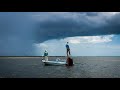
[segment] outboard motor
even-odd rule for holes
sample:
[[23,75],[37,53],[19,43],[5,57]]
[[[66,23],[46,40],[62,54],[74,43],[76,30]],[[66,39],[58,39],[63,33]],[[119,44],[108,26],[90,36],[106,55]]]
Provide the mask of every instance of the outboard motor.
[[67,57],[67,66],[73,66],[73,59],[69,57]]

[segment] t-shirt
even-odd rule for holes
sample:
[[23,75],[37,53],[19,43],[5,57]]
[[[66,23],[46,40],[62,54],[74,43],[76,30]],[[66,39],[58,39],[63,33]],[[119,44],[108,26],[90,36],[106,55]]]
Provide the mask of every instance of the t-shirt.
[[69,45],[67,44],[66,43],[66,48],[69,49]]

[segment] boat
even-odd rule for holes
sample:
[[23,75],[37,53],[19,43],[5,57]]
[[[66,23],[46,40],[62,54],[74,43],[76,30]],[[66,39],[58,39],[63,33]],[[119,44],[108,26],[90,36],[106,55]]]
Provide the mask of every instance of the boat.
[[65,59],[64,61],[62,60],[42,60],[42,62],[46,65],[66,65],[67,64]]

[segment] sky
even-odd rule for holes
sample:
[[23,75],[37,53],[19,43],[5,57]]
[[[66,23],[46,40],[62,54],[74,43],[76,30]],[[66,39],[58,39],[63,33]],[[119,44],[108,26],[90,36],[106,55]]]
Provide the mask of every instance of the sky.
[[118,12],[0,12],[0,56],[39,56],[43,55],[44,51],[47,50],[50,57],[51,56],[66,56],[66,47],[65,49],[66,42],[69,42],[69,44],[71,51],[71,55],[76,56],[120,56],[120,41],[119,43],[120,37],[120,13]]

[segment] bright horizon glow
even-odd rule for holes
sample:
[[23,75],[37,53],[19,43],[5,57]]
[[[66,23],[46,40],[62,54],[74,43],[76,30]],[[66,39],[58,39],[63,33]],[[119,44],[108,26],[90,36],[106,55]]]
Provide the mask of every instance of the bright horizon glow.
[[47,50],[48,51],[50,56],[65,56],[66,54],[66,50],[65,45],[67,41],[68,41],[71,48],[72,55],[75,56],[111,56],[113,52],[118,54],[112,56],[119,56],[120,54],[118,52],[120,51],[120,47],[119,45],[115,46],[117,45],[112,46],[110,43],[114,40],[112,39],[117,35],[102,35],[100,36],[81,36],[73,37],[69,37],[62,39],[59,40],[55,39],[46,41],[42,43],[37,43],[33,45],[36,47],[36,54],[39,55],[43,55],[44,50]]
[[69,37],[62,40],[66,42],[68,41],[70,43],[75,43],[73,44],[82,43],[103,43],[112,41],[112,37],[114,37],[114,35],[104,35],[100,36],[81,36],[73,37]]

